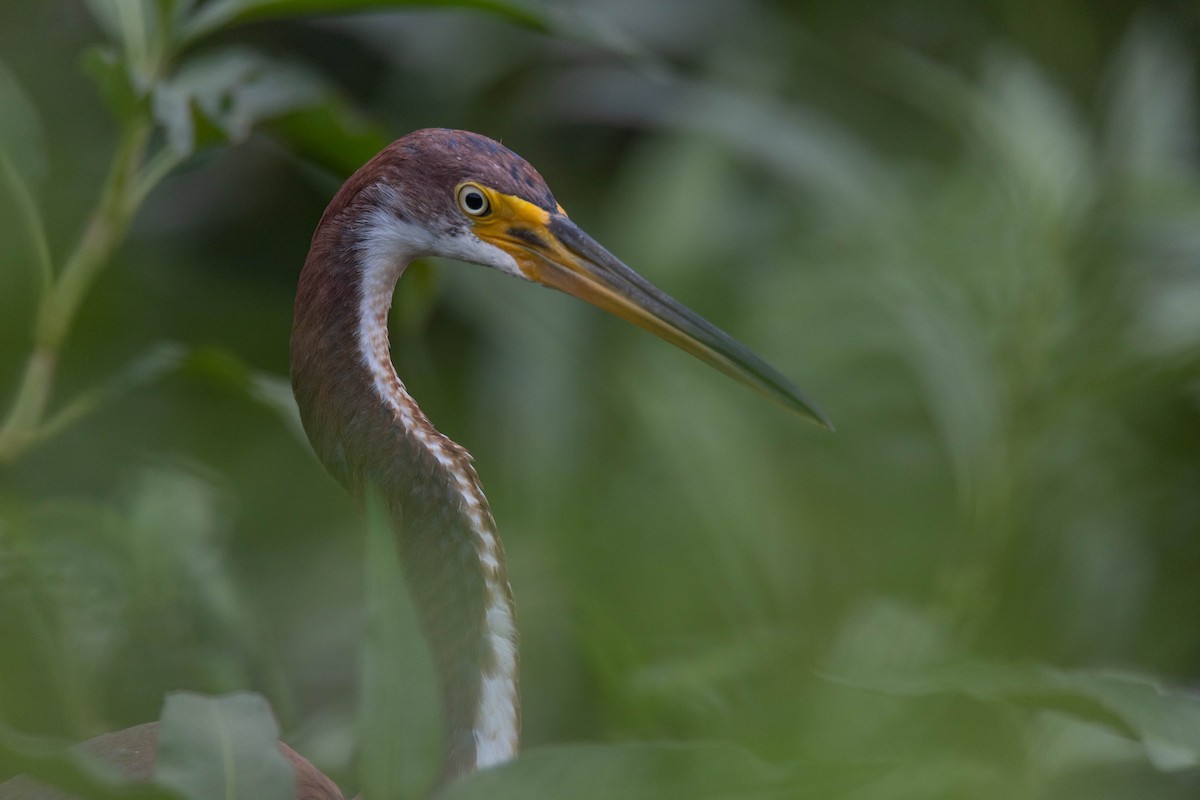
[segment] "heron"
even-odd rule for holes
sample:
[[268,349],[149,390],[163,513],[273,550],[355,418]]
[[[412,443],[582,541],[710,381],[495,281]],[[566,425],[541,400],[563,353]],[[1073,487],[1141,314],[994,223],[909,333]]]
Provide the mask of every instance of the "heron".
[[[641,277],[577,226],[554,197],[542,176],[525,160],[492,138],[461,130],[425,129],[407,134],[383,149],[346,181],[323,212],[299,279],[291,340],[291,381],[306,435],[323,466],[358,501],[377,490],[392,525],[414,607],[436,669],[444,727],[439,783],[515,758],[520,744],[520,703],[516,612],[497,528],[469,453],[436,429],[407,390],[392,362],[387,321],[396,285],[408,265],[418,258],[438,256],[478,265],[572,295],[647,330],[822,427],[833,429],[825,415],[804,392],[745,346]],[[85,743],[92,752],[118,762],[126,774],[145,779],[152,774],[157,728],[151,723]],[[300,755],[280,744],[297,772],[297,798],[341,798],[336,786]]]

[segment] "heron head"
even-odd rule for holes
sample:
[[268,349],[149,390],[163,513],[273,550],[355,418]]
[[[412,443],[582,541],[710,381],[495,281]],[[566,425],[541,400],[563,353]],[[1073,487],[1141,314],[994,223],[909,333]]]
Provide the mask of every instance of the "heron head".
[[434,129],[415,132],[396,142],[402,173],[389,183],[411,224],[423,226],[422,254],[442,256],[487,266],[570,294],[649,331],[823,427],[833,428],[826,417],[802,391],[750,350],[634,272],[571,221],[537,171],[517,154],[487,137],[463,131]]

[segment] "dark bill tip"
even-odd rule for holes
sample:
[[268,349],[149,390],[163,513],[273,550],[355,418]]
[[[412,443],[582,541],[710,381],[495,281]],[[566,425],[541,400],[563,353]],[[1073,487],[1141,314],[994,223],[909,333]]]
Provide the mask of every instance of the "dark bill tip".
[[551,234],[576,257],[589,280],[601,285],[624,301],[626,307],[618,307],[592,296],[580,295],[585,299],[646,329],[697,357],[729,376],[765,395],[811,422],[831,431],[835,427],[814,401],[788,379],[745,346],[653,285],[624,264],[564,216],[552,215],[548,227]]

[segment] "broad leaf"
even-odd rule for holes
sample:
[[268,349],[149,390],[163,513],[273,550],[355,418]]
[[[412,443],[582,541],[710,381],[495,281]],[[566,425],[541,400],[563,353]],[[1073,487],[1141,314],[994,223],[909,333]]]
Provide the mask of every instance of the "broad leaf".
[[1006,665],[975,660],[923,671],[873,676],[834,676],[833,680],[868,689],[906,696],[957,693],[988,702],[1006,701],[1037,709],[1060,711],[1110,728],[1141,742],[1150,761],[1162,771],[1200,767],[1200,696],[1193,692],[1167,689],[1149,678],[1106,672],[1069,672],[1038,665]]
[[548,25],[543,14],[530,4],[508,0],[212,0],[197,11],[184,27],[183,38],[189,41],[212,33],[226,26],[252,21],[310,14],[341,14],[369,11],[381,11],[406,7],[457,8],[475,9],[499,15],[514,22],[538,29],[546,29]]
[[169,695],[162,713],[155,778],[158,782],[174,789],[192,800],[292,800],[295,780],[291,765],[279,750],[277,725],[265,699],[256,694],[242,693],[213,698],[187,693]]
[[382,498],[374,491],[368,495],[366,506],[367,528],[365,589],[367,617],[367,634],[362,654],[362,692],[359,711],[360,783],[364,798],[424,798],[441,768],[442,724],[434,663],[421,632],[399,558],[395,534],[391,528]]

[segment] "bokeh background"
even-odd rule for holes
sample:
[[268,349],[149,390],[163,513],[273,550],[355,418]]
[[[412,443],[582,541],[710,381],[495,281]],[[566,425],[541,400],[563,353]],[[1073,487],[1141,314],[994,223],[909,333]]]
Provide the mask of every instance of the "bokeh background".
[[[226,120],[152,190],[85,300],[62,350],[49,410],[103,385],[103,402],[0,464],[0,718],[17,730],[78,739],[157,717],[165,691],[252,689],[268,696],[289,742],[352,788],[362,610],[362,526],[351,503],[321,469],[295,426],[286,379],[293,290],[314,224],[340,182],[380,144],[420,126],[463,127],[496,137],[537,165],[575,220],[646,277],[748,344],[814,395],[839,428],[833,435],[807,425],[664,344],[572,300],[461,263],[419,262],[402,279],[390,325],[397,370],[438,427],[473,452],[506,545],[522,633],[525,744],[721,740],[743,746],[769,763],[879,764],[893,779],[849,797],[1192,798],[1200,787],[1200,490],[1200,186],[1196,132],[1200,12],[1191,1],[1045,0],[550,2],[524,5],[543,28],[479,10],[404,9],[360,15],[287,17],[232,26],[189,47],[179,62],[272,64],[287,80],[248,69],[246,96],[231,90],[204,114]],[[96,2],[6,0],[0,7],[0,58],[38,115],[47,166],[35,189],[55,264],[62,264],[96,206],[120,127],[84,66],[87,48],[115,39]],[[9,408],[33,341],[39,277],[12,198],[0,191],[0,414]]]

